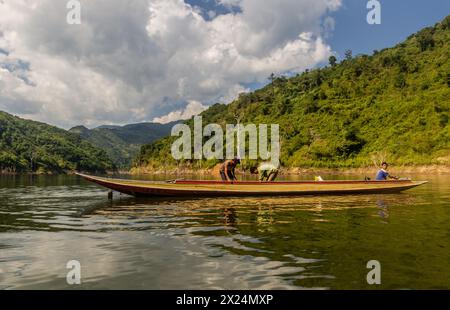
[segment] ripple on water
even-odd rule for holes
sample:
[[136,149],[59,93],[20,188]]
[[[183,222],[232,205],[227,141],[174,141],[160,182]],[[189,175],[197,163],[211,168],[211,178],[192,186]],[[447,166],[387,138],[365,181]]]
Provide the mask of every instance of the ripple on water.
[[[78,258],[83,266],[83,284],[85,288],[222,289],[365,288],[366,261],[376,258],[398,267],[407,256],[410,267],[397,269],[391,276],[383,277],[387,286],[409,288],[450,287],[448,279],[442,275],[450,273],[450,265],[445,260],[448,249],[450,197],[445,186],[429,187],[401,194],[381,195],[305,197],[194,199],[177,200],[163,199],[143,200],[118,196],[112,202],[106,199],[105,191],[95,186],[80,184],[75,179],[65,184],[49,184],[0,188],[0,282],[3,288],[65,288],[66,261]],[[411,271],[420,267],[420,279]],[[439,266],[437,272],[430,266]]]

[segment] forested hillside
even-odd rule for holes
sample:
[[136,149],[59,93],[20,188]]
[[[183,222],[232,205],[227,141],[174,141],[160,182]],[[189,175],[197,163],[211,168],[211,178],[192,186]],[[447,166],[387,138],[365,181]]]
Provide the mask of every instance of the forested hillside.
[[107,170],[114,169],[114,165],[105,152],[91,145],[76,134],[70,133],[65,130],[42,123],[22,119],[0,111],[0,172],[34,172],[43,173],[54,172],[59,173],[78,170],[80,171],[103,172]]
[[[274,77],[271,83],[262,89],[241,96],[229,105],[215,105],[203,113],[203,123],[234,124],[238,115],[243,123],[280,124],[281,137],[282,165],[289,167],[355,167],[371,165],[373,158],[382,154],[390,161],[402,165],[435,164],[450,164],[450,128],[449,124],[450,86],[450,16],[440,23],[412,35],[404,42],[392,48],[376,51],[371,55],[352,55],[351,51],[346,52],[346,58],[340,63],[336,63],[336,58],[331,56],[329,66],[304,72],[293,77]],[[181,164],[173,160],[170,154],[170,147],[175,138],[169,137],[143,147],[136,161],[139,167],[153,167]]]

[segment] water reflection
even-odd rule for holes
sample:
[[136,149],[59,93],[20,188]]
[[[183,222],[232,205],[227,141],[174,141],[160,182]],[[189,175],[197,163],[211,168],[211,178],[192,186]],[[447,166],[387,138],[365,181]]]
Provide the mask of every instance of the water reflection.
[[236,210],[233,208],[226,208],[222,209],[224,220],[224,225],[226,226],[235,227],[237,223],[237,217]]
[[439,183],[402,194],[382,195],[302,197],[225,198],[217,199],[137,199],[126,196],[117,196],[109,202],[103,189],[70,178],[66,180],[26,180],[13,186],[0,187],[0,269],[0,286],[4,288],[65,288],[65,261],[79,257],[85,272],[84,288],[151,288],[184,289],[226,288],[235,289],[309,288],[369,288],[365,282],[365,263],[371,259],[378,259],[386,263],[389,270],[383,279],[384,288],[417,288],[450,287],[448,278],[444,276],[450,267],[446,260],[448,249],[450,198],[445,187]]
[[385,201],[381,199],[377,200],[377,205],[379,209],[379,214],[381,218],[385,220],[385,221],[383,222],[388,223],[389,213],[389,208]]

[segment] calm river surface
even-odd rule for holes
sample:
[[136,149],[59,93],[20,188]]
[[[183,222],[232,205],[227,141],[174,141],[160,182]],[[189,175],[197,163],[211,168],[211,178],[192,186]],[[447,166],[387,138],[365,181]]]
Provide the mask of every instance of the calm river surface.
[[[264,289],[450,289],[450,175],[440,176],[422,176],[429,184],[400,194],[320,197],[193,199],[180,200],[156,199],[139,200],[131,197],[115,195],[113,202],[107,201],[107,191],[73,176],[0,176],[0,289]],[[82,285],[74,287],[66,284],[66,263],[71,260],[78,260],[81,264]],[[365,277],[369,271],[365,266],[369,260],[378,260],[381,264],[381,286],[369,286]]]

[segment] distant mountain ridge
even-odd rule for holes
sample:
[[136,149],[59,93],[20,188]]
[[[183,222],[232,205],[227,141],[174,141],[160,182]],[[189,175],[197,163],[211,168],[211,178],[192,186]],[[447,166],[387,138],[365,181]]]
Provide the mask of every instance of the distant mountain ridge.
[[91,129],[89,129],[84,126],[77,126],[70,129],[69,132],[80,135],[85,140],[89,142],[93,145],[105,151],[118,168],[130,168],[133,160],[139,152],[142,145],[151,143],[170,134],[172,127],[179,122],[164,124],[146,122],[144,123],[139,123],[122,126],[108,125],[104,125]]

